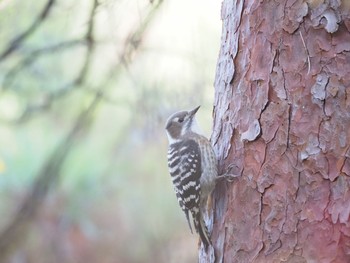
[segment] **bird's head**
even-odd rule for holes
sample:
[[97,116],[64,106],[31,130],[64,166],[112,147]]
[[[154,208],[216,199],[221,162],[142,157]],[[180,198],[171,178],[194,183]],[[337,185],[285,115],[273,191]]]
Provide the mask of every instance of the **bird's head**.
[[199,106],[194,109],[190,111],[180,111],[175,113],[169,117],[166,123],[166,127],[165,127],[169,142],[169,144],[175,143],[175,142],[179,141],[181,137],[190,132],[200,133],[199,130],[198,126],[195,119],[195,115],[198,110],[201,107]]

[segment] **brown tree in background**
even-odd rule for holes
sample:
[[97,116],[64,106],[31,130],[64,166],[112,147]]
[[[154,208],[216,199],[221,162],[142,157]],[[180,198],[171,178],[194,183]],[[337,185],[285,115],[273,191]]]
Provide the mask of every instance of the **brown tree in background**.
[[349,1],[307,1],[297,0],[285,1],[223,0],[222,15],[223,24],[221,49],[218,62],[215,88],[213,144],[223,170],[231,164],[232,172],[238,176],[233,183],[222,182],[217,185],[214,195],[215,202],[212,238],[215,250],[215,257],[211,250],[208,255],[201,251],[200,262],[227,262],[350,262],[350,149],[350,36]]

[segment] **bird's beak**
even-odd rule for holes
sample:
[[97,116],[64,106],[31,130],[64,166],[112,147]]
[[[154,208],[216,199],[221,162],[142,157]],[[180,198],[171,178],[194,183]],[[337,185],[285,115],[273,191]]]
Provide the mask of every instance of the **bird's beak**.
[[188,114],[191,118],[195,115],[198,110],[199,110],[200,106],[199,106],[194,109],[188,112]]

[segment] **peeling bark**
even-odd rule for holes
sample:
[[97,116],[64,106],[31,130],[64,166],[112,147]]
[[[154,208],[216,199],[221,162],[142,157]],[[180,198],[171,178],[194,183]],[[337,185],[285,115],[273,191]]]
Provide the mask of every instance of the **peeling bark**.
[[215,253],[200,251],[200,262],[350,262],[350,51],[350,1],[291,0],[283,1],[223,0],[221,16],[223,23],[221,48],[218,61],[215,84],[214,121],[212,140],[222,171],[230,165],[234,174],[239,175],[233,183],[219,182],[214,192],[214,205],[212,237]]

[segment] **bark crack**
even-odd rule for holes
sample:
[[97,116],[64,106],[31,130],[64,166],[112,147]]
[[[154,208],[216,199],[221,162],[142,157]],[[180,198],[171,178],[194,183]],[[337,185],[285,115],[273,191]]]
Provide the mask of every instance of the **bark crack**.
[[280,234],[279,238],[280,240],[281,233],[285,231],[283,229],[287,220],[287,212],[288,208],[287,197],[287,190],[285,193],[285,200],[286,204],[285,209],[284,221],[282,223]]
[[318,127],[317,137],[317,141],[318,143],[317,147],[322,151],[322,148],[320,146],[320,136],[321,126],[323,122],[323,120],[321,120]]
[[307,76],[310,73],[311,67],[310,57],[308,49],[305,42],[302,34],[300,30],[299,32],[303,45],[304,46],[307,58],[308,67]]
[[350,147],[350,146],[349,144],[344,152],[343,158],[343,162],[339,170],[340,172],[345,174],[349,176],[348,174],[343,171],[343,169],[345,165],[347,159],[349,158],[346,156],[348,151]]
[[331,201],[331,181],[327,180],[328,184],[328,193],[327,202],[324,209],[323,210],[323,215],[324,219],[321,221],[326,220],[327,216],[327,212],[329,205]]
[[260,193],[260,199],[259,210],[258,225],[261,226],[262,219],[262,215],[263,201],[263,193]]
[[292,117],[292,105],[290,104],[288,104],[288,119],[287,132],[286,145],[286,151],[289,147],[290,141],[290,132]]
[[300,248],[298,248],[299,240],[299,232],[298,230],[300,222],[299,215],[299,211],[298,213],[298,217],[296,225],[295,234],[296,232],[296,242],[294,246],[293,245],[293,250],[292,254],[295,255],[296,255],[297,248],[298,249],[301,251],[301,256],[303,255],[303,251],[302,247]]
[[300,180],[301,174],[299,170],[298,173],[298,178],[297,189],[295,193],[295,199],[294,197],[295,201],[297,200],[300,188]]

